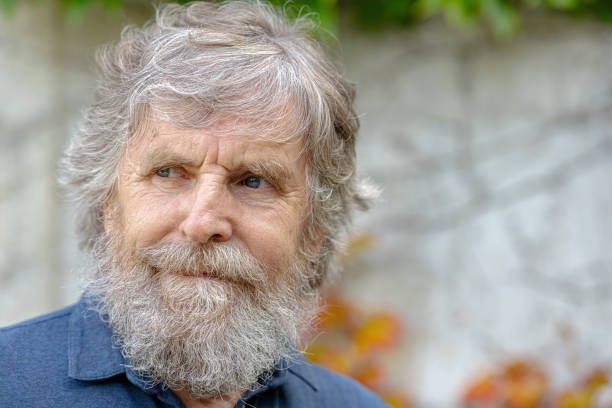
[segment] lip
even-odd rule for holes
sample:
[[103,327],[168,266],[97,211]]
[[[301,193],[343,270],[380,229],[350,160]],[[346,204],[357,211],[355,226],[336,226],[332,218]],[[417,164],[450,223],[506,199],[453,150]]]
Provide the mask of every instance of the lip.
[[[204,273],[200,274],[189,274],[173,272],[169,272],[171,273],[167,273],[167,276],[173,276],[182,278],[187,279],[191,279],[208,280],[220,282],[227,284],[231,284],[244,285],[247,283],[246,282],[238,281],[230,278],[226,278],[208,274]],[[159,274],[159,269],[155,271]]]

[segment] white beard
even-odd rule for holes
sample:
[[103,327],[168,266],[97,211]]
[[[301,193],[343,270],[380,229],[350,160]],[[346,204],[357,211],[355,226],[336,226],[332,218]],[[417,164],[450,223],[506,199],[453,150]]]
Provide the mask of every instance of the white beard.
[[204,246],[169,244],[128,251],[119,239],[102,237],[94,248],[93,255],[97,262],[95,274],[86,283],[86,291],[99,300],[99,312],[108,320],[130,366],[153,384],[162,383],[174,390],[187,390],[194,398],[213,398],[257,388],[259,380],[273,369],[281,359],[289,358],[302,330],[307,327],[318,303],[317,291],[309,288],[309,269],[298,263],[284,272],[266,270],[247,251],[223,244]]

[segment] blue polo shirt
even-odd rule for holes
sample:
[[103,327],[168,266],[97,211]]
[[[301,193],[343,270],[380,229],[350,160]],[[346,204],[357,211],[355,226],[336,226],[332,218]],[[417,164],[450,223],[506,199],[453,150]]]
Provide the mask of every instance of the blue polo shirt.
[[[102,321],[97,313],[89,309],[86,298],[82,298],[79,302],[62,310],[11,326],[0,329],[0,407],[85,407],[89,408],[108,407],[185,407],[179,398],[170,390],[162,385],[147,387],[144,379],[126,366],[126,362],[119,349],[113,345],[112,333],[108,325]],[[324,408],[329,407],[374,408],[387,406],[376,396],[351,379],[335,374],[306,362],[300,357],[290,363],[286,361],[280,363],[264,387],[246,394],[235,407],[280,408]]]

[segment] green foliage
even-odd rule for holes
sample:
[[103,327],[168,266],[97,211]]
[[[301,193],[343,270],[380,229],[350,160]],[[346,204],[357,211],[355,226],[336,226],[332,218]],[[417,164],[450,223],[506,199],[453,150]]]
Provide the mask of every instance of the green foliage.
[[1,3],[2,9],[7,13],[5,14],[11,15],[13,12],[16,4],[16,0],[2,0]]
[[342,5],[356,20],[362,27],[370,29],[381,28],[388,25],[397,26],[406,26],[415,22],[415,15],[413,11],[415,6],[415,0],[396,1],[354,0]]
[[339,9],[337,0],[268,0],[273,4],[284,8],[288,13],[292,17],[309,13],[315,12],[322,28],[332,32],[336,31],[338,18],[338,9]]
[[519,11],[523,9],[547,9],[557,12],[562,12],[572,15],[593,17],[612,22],[612,1],[608,0],[381,0],[347,0],[339,4],[341,8],[352,15],[356,23],[366,29],[390,26],[407,26],[434,17],[441,17],[451,26],[458,29],[470,29],[480,25],[488,28],[494,37],[498,39],[504,39],[512,37],[517,31],[519,27]]
[[[433,17],[440,17],[455,29],[471,29],[478,26],[485,26],[496,39],[511,38],[519,28],[519,9],[547,9],[576,16],[595,18],[612,22],[612,0],[269,0],[274,4],[284,6],[292,16],[312,12],[317,14],[323,28],[332,32],[336,30],[339,14],[345,14],[363,29],[379,29],[385,27],[406,27]],[[119,10],[128,2],[134,0],[39,0],[43,1],[59,1],[63,6],[68,19],[78,18],[94,5],[100,6],[106,10]],[[0,6],[7,15],[11,15],[20,3],[28,0],[0,0]],[[189,0],[175,0],[182,4]]]

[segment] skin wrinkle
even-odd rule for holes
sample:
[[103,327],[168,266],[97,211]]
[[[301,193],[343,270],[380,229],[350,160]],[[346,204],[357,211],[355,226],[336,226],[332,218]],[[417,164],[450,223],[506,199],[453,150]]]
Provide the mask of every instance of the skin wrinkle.
[[[296,177],[292,169],[280,162],[275,160],[262,160],[258,161],[248,161],[241,163],[238,168],[224,167],[225,171],[235,174],[235,181],[249,173],[260,176],[272,182],[283,194],[287,189],[286,181]],[[137,166],[136,174],[143,178],[148,177],[156,170],[167,167],[182,167],[189,173],[194,173],[196,169],[202,167],[203,163],[195,160],[188,156],[184,156],[179,153],[175,153],[171,150],[158,148],[152,151],[144,158],[141,164]]]
[[[271,265],[282,263],[296,255],[306,202],[304,182],[305,163],[299,156],[300,147],[296,145],[280,145],[276,143],[244,141],[227,135],[217,137],[215,131],[198,129],[181,129],[165,122],[153,121],[158,135],[151,141],[144,135],[133,143],[123,163],[118,192],[118,199],[121,208],[126,208],[121,203],[132,202],[134,208],[122,213],[122,223],[126,228],[126,233],[141,240],[143,245],[148,245],[168,234],[175,239],[184,239],[185,234],[189,237],[194,227],[205,221],[213,227],[220,224],[231,225],[232,231],[222,234],[224,239],[232,235],[246,243],[249,250],[262,254],[264,260],[276,259]],[[185,189],[181,183],[176,191],[174,181],[170,190],[155,187],[157,183],[167,183],[166,179],[154,176],[155,183],[138,175],[138,163],[150,156],[150,151],[164,151],[163,146],[171,146],[173,153],[186,151],[181,146],[195,146],[196,140],[200,140],[198,152],[200,158],[212,157],[207,152],[212,151],[214,156],[221,162],[202,166],[194,177],[190,188]],[[245,167],[245,163],[270,161],[279,162],[286,168],[293,166],[293,170],[284,172],[291,177],[285,183],[291,189],[285,194],[270,188],[260,192],[232,183],[232,173],[226,174],[225,168],[234,166]],[[276,236],[287,237],[266,249],[260,244]],[[159,214],[167,220],[161,224],[155,214]],[[172,232],[172,223],[178,223],[179,229]],[[195,160],[192,156],[190,160],[206,163],[204,159]],[[143,233],[145,227],[153,232]],[[147,210],[138,210],[140,205]],[[288,246],[294,249],[282,250]],[[285,254],[281,258],[276,253]],[[197,154],[193,150],[190,155]]]

